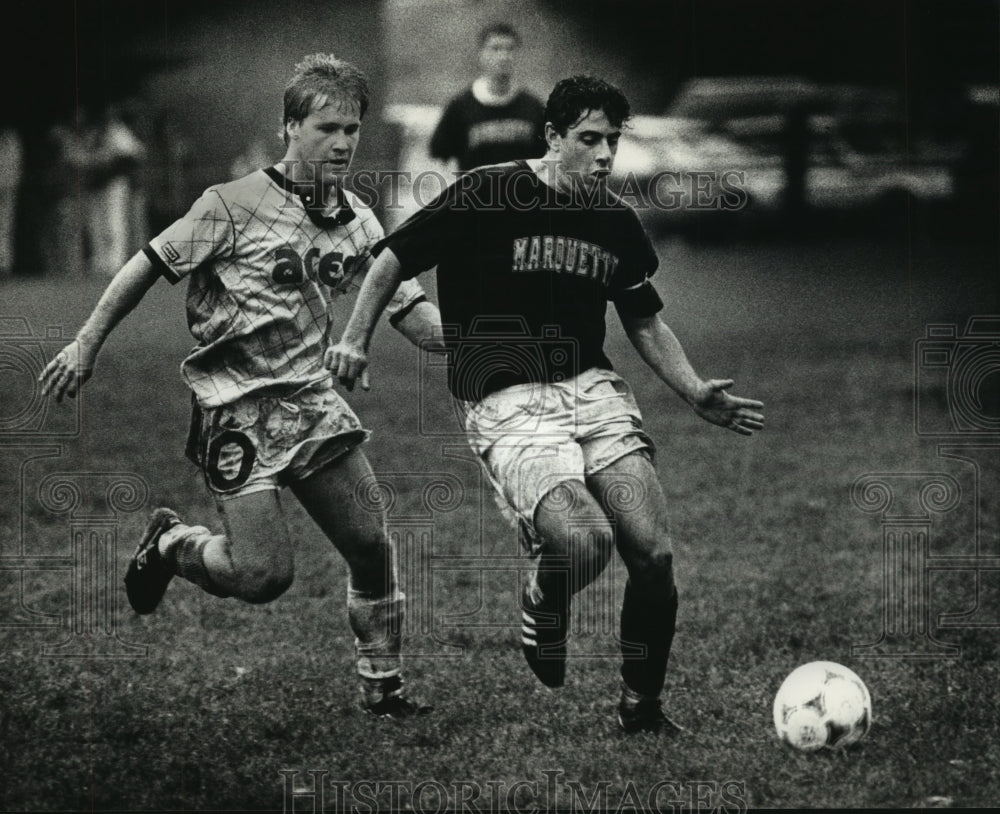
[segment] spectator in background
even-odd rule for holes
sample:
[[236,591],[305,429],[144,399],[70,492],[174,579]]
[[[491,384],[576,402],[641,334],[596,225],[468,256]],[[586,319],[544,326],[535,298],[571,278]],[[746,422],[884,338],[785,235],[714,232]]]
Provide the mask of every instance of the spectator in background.
[[29,186],[32,191],[31,241],[40,271],[45,275],[82,275],[86,269],[84,228],[85,218],[83,193],[89,154],[76,122],[70,123],[61,121],[52,125],[47,131],[43,140],[44,160],[36,160],[37,170]]
[[88,155],[86,174],[86,220],[90,254],[90,270],[104,276],[113,276],[147,238],[145,218],[136,219],[147,208],[137,185],[138,170],[146,155],[145,147],[122,118],[117,106],[112,105],[84,135]]
[[514,65],[521,43],[519,33],[509,24],[496,23],[483,30],[479,39],[479,59],[481,74],[467,89],[449,102],[431,139],[430,152],[433,157],[440,159],[463,171],[479,166],[502,163],[512,160],[540,157],[544,151],[544,105],[528,91],[518,89],[514,81]]
[[0,128],[0,276],[5,276],[11,273],[14,266],[14,239],[15,215],[17,208],[17,198],[22,175],[23,157],[22,141],[16,130],[11,127]]

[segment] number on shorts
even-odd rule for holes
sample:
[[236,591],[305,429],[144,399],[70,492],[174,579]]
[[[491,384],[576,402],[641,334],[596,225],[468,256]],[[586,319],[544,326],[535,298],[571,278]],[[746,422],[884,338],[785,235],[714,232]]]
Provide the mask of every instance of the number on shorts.
[[[209,446],[206,464],[206,471],[211,484],[219,490],[231,490],[244,484],[248,479],[256,457],[255,449],[250,439],[246,434],[233,430],[226,430],[214,439]],[[239,471],[233,476],[228,478],[219,470],[219,460],[222,448],[229,444],[234,444],[241,449],[242,454]]]

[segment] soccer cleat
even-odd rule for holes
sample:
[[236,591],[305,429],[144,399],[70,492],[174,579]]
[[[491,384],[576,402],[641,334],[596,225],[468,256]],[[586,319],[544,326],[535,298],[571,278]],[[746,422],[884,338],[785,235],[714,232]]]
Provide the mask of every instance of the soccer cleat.
[[404,719],[428,714],[433,710],[432,706],[411,700],[402,695],[391,695],[385,697],[377,703],[364,707],[366,713],[380,718]]
[[172,571],[164,564],[158,548],[158,541],[164,532],[181,522],[177,514],[168,508],[157,508],[151,514],[143,536],[132,557],[124,578],[128,601],[135,612],[139,614],[148,614],[154,611],[160,602],[173,575]]
[[565,680],[567,653],[568,622],[570,614],[569,596],[565,596],[563,602],[543,600],[536,604],[532,598],[530,586],[526,585],[523,590],[521,606],[522,614],[521,643],[524,656],[530,668],[541,682],[551,688],[563,687]]
[[646,698],[633,705],[627,704],[624,699],[619,703],[618,712],[618,724],[625,733],[650,732],[671,736],[687,734],[688,730],[672,721],[662,712],[660,698]]
[[366,713],[381,718],[390,718],[398,720],[429,714],[434,707],[407,698],[402,691],[402,679],[397,676],[387,681],[380,698],[376,701],[370,701],[369,693],[363,684],[362,689],[362,706]]

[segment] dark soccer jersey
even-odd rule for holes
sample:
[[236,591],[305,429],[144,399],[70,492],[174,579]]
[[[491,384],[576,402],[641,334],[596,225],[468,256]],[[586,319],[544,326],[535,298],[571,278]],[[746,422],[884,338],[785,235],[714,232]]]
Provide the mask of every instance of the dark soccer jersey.
[[663,306],[649,279],[659,265],[654,250],[635,212],[606,189],[589,201],[561,194],[542,182],[523,160],[498,166],[481,168],[463,175],[436,200],[412,216],[397,231],[372,247],[375,255],[388,246],[400,260],[406,279],[437,265],[438,297],[449,350],[449,387],[456,397],[474,402],[503,387],[535,381],[561,381],[592,367],[612,368],[603,350],[607,301],[613,301],[622,316],[652,316]]
[[544,151],[543,131],[544,108],[540,101],[525,91],[518,92],[510,102],[496,106],[483,104],[477,100],[470,87],[448,104],[431,139],[430,150],[432,156],[445,160],[457,158],[461,170],[526,158],[540,157]]

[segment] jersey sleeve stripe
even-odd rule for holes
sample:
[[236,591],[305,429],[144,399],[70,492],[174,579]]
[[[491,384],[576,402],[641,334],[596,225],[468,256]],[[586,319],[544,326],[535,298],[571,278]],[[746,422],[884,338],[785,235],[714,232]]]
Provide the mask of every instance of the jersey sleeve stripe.
[[154,269],[169,282],[172,284],[176,284],[183,278],[178,274],[165,262],[151,245],[147,244],[142,250],[151,263]]
[[412,311],[414,307],[420,303],[428,301],[426,296],[420,295],[404,306],[399,310],[389,316],[389,322],[392,327],[397,327],[400,322]]
[[639,282],[634,285],[621,289],[624,291],[629,291],[638,289],[645,285],[650,283],[649,279],[648,277],[643,280]]

